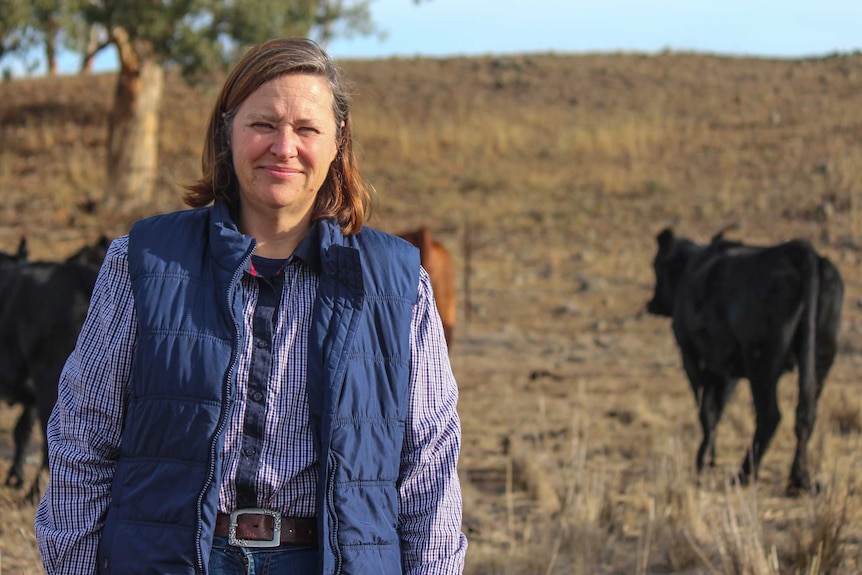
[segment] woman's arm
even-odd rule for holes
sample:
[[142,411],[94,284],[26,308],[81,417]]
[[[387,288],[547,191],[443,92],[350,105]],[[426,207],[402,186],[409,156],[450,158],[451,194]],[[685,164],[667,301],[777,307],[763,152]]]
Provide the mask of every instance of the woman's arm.
[[136,335],[136,322],[127,261],[127,237],[122,237],[112,243],[99,273],[90,302],[89,310],[76,344],[63,369],[58,386],[58,398],[48,423],[48,438],[50,481],[38,508],[35,520],[36,535],[46,573],[83,574],[92,575],[96,570],[96,555],[105,513],[110,501],[110,492],[128,394],[127,387]]
[[404,572],[413,575],[452,575],[462,573],[467,544],[461,529],[462,511],[461,491],[457,473],[457,464],[461,443],[460,421],[457,412],[458,388],[451,369],[446,342],[427,273],[421,270],[417,305],[414,309],[411,332],[410,398],[401,467],[399,522]]

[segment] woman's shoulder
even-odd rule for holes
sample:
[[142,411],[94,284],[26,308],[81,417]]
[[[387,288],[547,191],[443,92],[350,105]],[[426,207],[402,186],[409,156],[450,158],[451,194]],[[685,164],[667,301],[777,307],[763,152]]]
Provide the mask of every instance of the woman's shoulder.
[[208,218],[212,207],[186,209],[152,215],[141,219],[135,222],[132,227],[132,233],[141,229],[154,229],[169,228],[173,226],[182,225],[186,225],[193,220],[204,220]]
[[364,226],[356,236],[359,241],[367,245],[378,247],[378,246],[410,253],[417,249],[408,241],[394,234],[375,228],[368,226]]
[[118,259],[123,260],[127,258],[128,254],[128,248],[129,238],[128,234],[125,234],[113,239],[110,243],[105,253],[105,260],[116,260]]
[[327,252],[334,247],[347,247],[355,250],[360,254],[360,258],[373,267],[383,269],[403,268],[418,271],[420,264],[419,251],[413,245],[393,234],[368,226],[363,226],[356,234],[342,235],[334,222],[322,221],[320,231],[321,248],[323,253]]

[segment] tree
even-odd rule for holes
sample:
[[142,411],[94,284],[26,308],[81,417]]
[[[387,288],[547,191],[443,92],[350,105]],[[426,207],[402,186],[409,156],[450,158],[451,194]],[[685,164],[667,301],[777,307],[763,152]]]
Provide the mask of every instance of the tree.
[[152,200],[158,155],[157,145],[158,119],[163,88],[165,64],[175,64],[188,74],[226,64],[248,46],[271,37],[312,35],[345,18],[353,18],[355,27],[370,29],[369,0],[348,3],[342,0],[257,0],[251,3],[228,0],[104,0],[89,2],[82,10],[86,23],[107,30],[108,43],[116,47],[120,63],[114,104],[109,117],[108,138],[106,203],[109,208],[121,210],[148,203]]
[[[84,59],[85,64],[101,49],[114,45],[119,56],[119,68],[114,101],[109,116],[105,207],[118,211],[127,211],[152,202],[158,160],[157,135],[166,64],[176,66],[189,74],[226,65],[249,46],[272,37],[309,36],[324,40],[341,25],[353,33],[372,34],[375,30],[370,17],[369,0],[258,0],[241,2],[237,0],[66,0],[78,3],[74,19],[81,28],[94,35]],[[68,34],[80,40],[81,34]]]
[[48,75],[57,74],[57,53],[62,48],[76,50],[81,42],[78,38],[81,34],[74,24],[76,11],[84,0],[0,0],[0,58],[12,54],[26,60],[33,50],[39,48],[43,49]]
[[[56,52],[59,45],[82,54],[82,72],[88,71],[96,54],[113,45],[120,59],[114,101],[109,116],[105,204],[108,209],[127,211],[152,201],[158,158],[157,141],[165,66],[176,66],[188,75],[226,65],[249,46],[273,37],[312,36],[322,43],[338,35],[371,35],[378,32],[370,17],[370,0],[0,0],[0,58],[9,53],[23,53],[41,43],[45,50],[49,73],[56,71]],[[413,0],[416,5],[426,0]]]
[[31,0],[29,3],[31,28],[39,39],[40,38],[45,50],[45,54],[48,75],[53,76],[57,74],[57,43],[61,25],[60,23],[64,13],[60,0]]
[[21,0],[0,0],[0,58],[12,55],[23,55],[28,48],[32,47],[34,40],[30,23],[30,12],[29,3]]

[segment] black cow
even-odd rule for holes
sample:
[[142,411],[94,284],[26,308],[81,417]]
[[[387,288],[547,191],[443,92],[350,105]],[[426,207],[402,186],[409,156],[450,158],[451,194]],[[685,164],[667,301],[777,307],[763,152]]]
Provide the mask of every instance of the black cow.
[[[48,418],[56,400],[58,379],[64,363],[74,346],[85,317],[96,278],[109,243],[104,237],[94,244],[86,247],[63,262],[32,262],[0,263],[0,395],[11,404],[22,404],[23,410],[14,430],[15,453],[5,484],[18,487],[23,486],[23,461],[36,419],[40,421],[44,436]],[[44,445],[42,468],[47,467],[47,449]],[[38,480],[28,496],[38,496]]]
[[684,367],[699,406],[699,417],[704,436],[695,460],[698,473],[715,461],[715,428],[740,377],[749,379],[756,415],[756,431],[736,478],[742,484],[757,478],[758,464],[766,451],[781,418],[776,386],[783,373],[797,367],[799,392],[795,426],[797,445],[787,488],[789,495],[816,490],[809,477],[806,448],[814,427],[817,403],[836,353],[844,286],[837,268],[802,239],[773,246],[751,246],[724,239],[720,233],[706,246],[675,235],[668,227],[657,236],[658,250],[654,263],[656,282],[654,297],[646,306],[649,313],[671,317],[673,331],[681,352]]
[[0,252],[0,269],[8,265],[21,263],[27,261],[29,255],[27,245],[26,238],[22,238],[19,243],[19,245],[16,253],[12,254],[4,252]]
[[112,240],[107,237],[103,235],[95,242],[84,246],[65,260],[66,263],[89,266],[98,270],[100,268]]
[[[35,418],[35,407],[29,409],[25,406],[24,413],[20,416],[13,434],[16,450],[14,458],[16,462],[10,470],[6,484],[16,486],[20,484],[19,477],[22,470],[23,458],[23,453],[19,453],[18,445],[22,442],[18,441],[24,433],[28,438]],[[0,252],[0,285],[5,277],[9,277],[13,272],[15,268],[27,262],[29,256],[26,238],[21,238],[16,254]],[[0,385],[0,398],[4,399],[11,405],[19,403],[28,403],[30,395],[26,390],[26,385],[19,385],[23,382],[16,381],[9,385]],[[4,307],[0,302],[0,308]],[[1,362],[0,367],[4,367]]]

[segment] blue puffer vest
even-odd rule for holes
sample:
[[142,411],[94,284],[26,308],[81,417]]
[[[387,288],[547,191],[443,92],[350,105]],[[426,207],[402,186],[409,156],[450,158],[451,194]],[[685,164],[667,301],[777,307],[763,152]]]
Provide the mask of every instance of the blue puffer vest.
[[[224,431],[234,397],[238,341],[242,338],[240,279],[254,245],[252,239],[238,232],[224,204],[158,216],[134,224],[129,238],[129,267],[138,319],[138,334],[126,420],[98,557],[100,574],[204,574],[209,556],[221,477],[219,455],[224,443]],[[334,220],[319,221],[321,275],[309,337],[308,392],[311,422],[321,467],[317,496],[322,574],[396,574],[402,573],[397,525],[398,505],[397,483],[407,410],[410,320],[418,286],[419,252],[404,241],[368,228],[353,236],[343,236]]]

